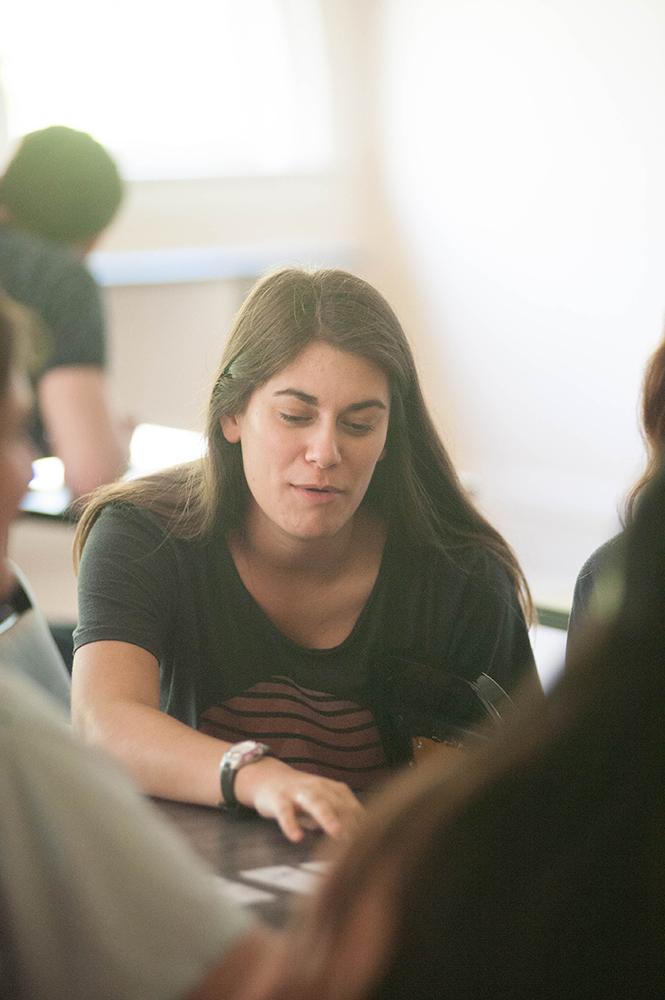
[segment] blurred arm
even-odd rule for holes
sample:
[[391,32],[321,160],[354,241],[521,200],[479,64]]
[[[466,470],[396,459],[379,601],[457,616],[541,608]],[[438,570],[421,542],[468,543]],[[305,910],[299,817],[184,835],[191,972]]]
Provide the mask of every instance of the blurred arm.
[[48,371],[38,384],[38,402],[46,434],[54,452],[63,462],[65,469],[65,481],[75,497],[86,494],[102,484],[111,482],[124,472],[128,464],[130,429],[129,424],[123,426],[113,419],[106,397],[106,380],[103,370],[94,366],[59,366]]

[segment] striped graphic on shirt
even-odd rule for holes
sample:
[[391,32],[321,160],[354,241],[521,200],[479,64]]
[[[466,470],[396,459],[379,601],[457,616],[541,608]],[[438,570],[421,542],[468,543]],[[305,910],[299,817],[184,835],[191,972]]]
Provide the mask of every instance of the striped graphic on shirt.
[[387,764],[380,736],[372,712],[349,700],[339,699],[335,695],[303,688],[287,677],[279,676],[256,684],[246,691],[204,711],[200,717],[199,731],[232,743],[248,738],[266,743],[279,759],[300,770],[345,782],[355,790],[366,789],[386,773]]

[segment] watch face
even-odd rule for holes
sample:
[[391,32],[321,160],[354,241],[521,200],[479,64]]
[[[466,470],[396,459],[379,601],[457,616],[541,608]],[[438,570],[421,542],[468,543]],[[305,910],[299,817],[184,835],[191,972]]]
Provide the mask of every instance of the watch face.
[[232,766],[237,769],[262,758],[268,749],[265,745],[252,740],[247,740],[233,746]]
[[246,740],[231,746],[222,758],[220,770],[221,798],[220,806],[230,809],[236,809],[240,808],[234,793],[234,784],[237,771],[246,765],[252,763],[272,754],[270,747],[265,744],[252,740]]

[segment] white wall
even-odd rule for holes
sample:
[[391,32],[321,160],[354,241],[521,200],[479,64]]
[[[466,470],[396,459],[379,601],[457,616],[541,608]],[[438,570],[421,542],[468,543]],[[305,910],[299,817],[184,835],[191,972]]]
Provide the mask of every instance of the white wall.
[[[342,266],[363,270],[358,254],[363,235],[355,185],[366,117],[364,52],[374,4],[349,0],[321,0],[331,69],[333,120],[336,154],[326,173],[131,183],[120,214],[99,244],[102,252],[204,247],[266,247],[261,256],[270,268],[288,264]],[[158,422],[200,430],[209,387],[235,311],[247,289],[247,282],[219,281],[195,284],[113,287],[104,291],[109,321],[112,393],[120,409],[128,411],[136,421]]]
[[483,507],[516,548],[539,599],[566,604],[580,562],[617,527],[616,504],[641,467],[642,453],[636,418],[640,378],[646,357],[660,338],[665,310],[665,4],[658,0],[387,0],[376,6],[375,64],[381,184],[375,183],[375,220],[381,243],[374,242],[372,267],[376,275],[400,275],[394,289],[424,368],[426,388],[455,459],[476,484]]
[[[475,485],[483,508],[516,548],[539,600],[566,605],[577,570],[588,553],[617,527],[616,504],[641,467],[642,453],[636,418],[639,383],[645,359],[660,337],[665,311],[665,2],[659,0],[322,0],[331,59],[337,160],[327,175],[133,184],[124,211],[101,245],[109,251],[308,240],[350,247],[356,268],[379,286],[398,309],[420,362],[425,389],[454,459]],[[116,288],[108,292],[115,392],[136,418],[198,428],[207,386],[238,301],[239,287],[212,284]]]

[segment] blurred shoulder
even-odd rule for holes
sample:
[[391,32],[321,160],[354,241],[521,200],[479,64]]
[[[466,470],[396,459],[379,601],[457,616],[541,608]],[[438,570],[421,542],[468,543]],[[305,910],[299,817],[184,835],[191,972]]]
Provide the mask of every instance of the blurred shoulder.
[[21,742],[25,739],[31,739],[31,734],[48,732],[69,738],[70,728],[65,709],[35,683],[26,677],[9,662],[3,661],[0,665],[0,739],[3,745],[3,760],[9,743]]
[[14,273],[19,277],[22,273],[32,279],[36,273],[48,277],[58,275],[87,284],[94,284],[94,279],[84,264],[64,245],[41,237],[16,227],[7,225],[0,225],[0,259],[4,260],[3,270],[11,263]]
[[577,577],[578,583],[586,579],[597,579],[599,575],[614,567],[620,559],[624,541],[624,534],[620,533],[607,541],[597,548],[587,559],[580,570]]

